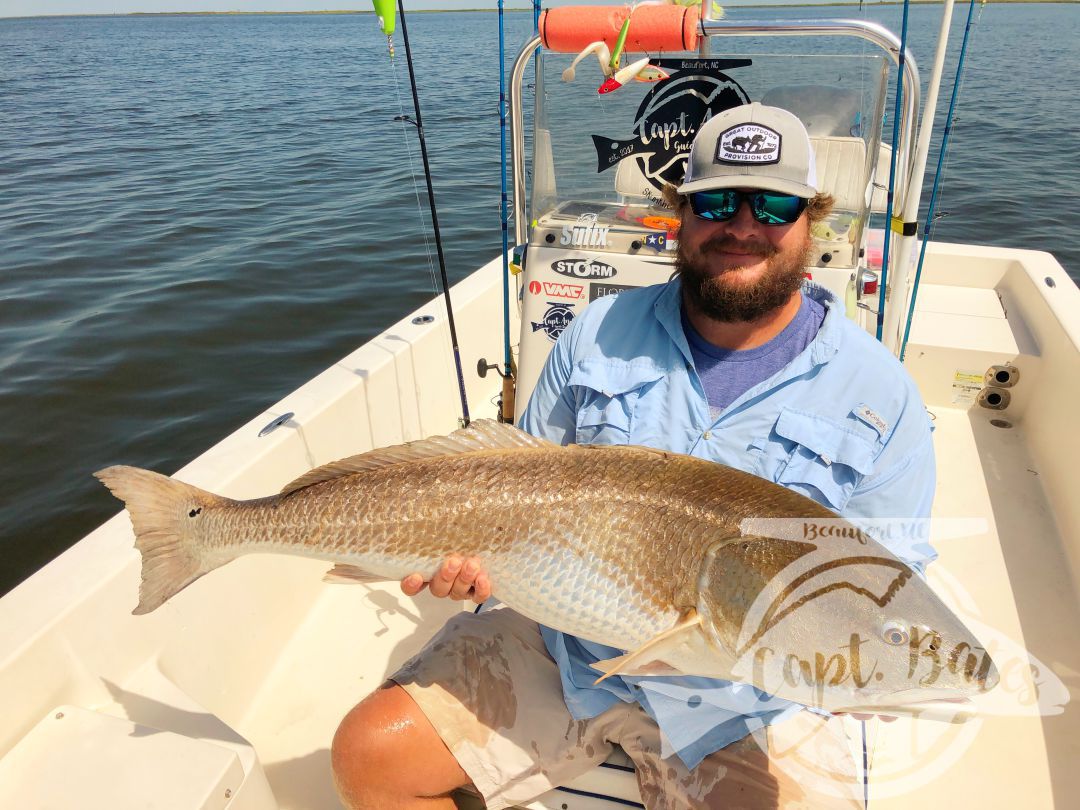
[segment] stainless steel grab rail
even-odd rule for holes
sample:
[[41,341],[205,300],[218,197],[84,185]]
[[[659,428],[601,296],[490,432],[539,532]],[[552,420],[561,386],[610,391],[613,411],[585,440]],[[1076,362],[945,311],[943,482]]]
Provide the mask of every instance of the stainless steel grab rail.
[[[750,21],[739,22],[704,20],[699,24],[702,36],[849,36],[866,40],[882,49],[895,65],[899,65],[900,40],[881,24],[855,19],[834,20]],[[535,36],[524,45],[514,63],[509,90],[513,187],[513,213],[516,244],[523,244],[527,239],[528,222],[525,205],[524,128],[522,110],[522,78],[528,61],[541,45],[541,37]],[[904,79],[898,165],[903,169],[897,173],[897,202],[893,210],[902,211],[912,180],[911,173],[916,120],[920,93],[918,68],[909,51],[905,51]]]

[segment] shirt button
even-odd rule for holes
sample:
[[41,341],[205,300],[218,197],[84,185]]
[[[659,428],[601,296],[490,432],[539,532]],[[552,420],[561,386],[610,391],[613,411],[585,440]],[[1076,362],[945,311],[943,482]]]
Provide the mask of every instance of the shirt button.
[[702,438],[705,440],[709,440],[711,437],[711,430],[707,430],[702,434]]

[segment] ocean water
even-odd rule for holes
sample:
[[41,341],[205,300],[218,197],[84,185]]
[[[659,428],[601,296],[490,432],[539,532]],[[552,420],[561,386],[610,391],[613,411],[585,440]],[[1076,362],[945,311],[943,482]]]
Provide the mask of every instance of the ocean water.
[[[118,504],[90,474],[114,462],[172,471],[434,294],[427,217],[415,131],[392,118],[412,111],[400,33],[394,67],[371,15],[272,16],[268,15],[0,19],[0,594],[13,586],[118,510]],[[1080,229],[1073,206],[1080,183],[1080,153],[1074,122],[1080,100],[1073,74],[1078,59],[1080,16],[1071,5],[990,5],[978,12],[952,144],[935,238],[1052,250],[1074,278],[1080,278]],[[488,13],[411,14],[409,23],[450,279],[461,279],[500,250],[497,18]],[[912,9],[913,52],[928,75],[940,7]],[[858,8],[730,10],[731,18],[859,16]],[[532,26],[529,13],[507,14],[508,49],[515,53]],[[864,13],[899,31],[900,7],[880,7]],[[962,35],[967,8],[956,8],[953,41]]]

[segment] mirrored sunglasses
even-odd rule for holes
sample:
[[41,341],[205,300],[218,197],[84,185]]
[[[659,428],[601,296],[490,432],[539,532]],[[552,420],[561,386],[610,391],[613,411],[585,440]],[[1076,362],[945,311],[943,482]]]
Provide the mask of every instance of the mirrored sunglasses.
[[733,219],[744,201],[749,205],[753,216],[757,222],[774,225],[790,224],[796,221],[808,205],[808,200],[799,196],[759,190],[745,192],[733,189],[709,190],[689,194],[689,203],[694,214],[701,219],[713,222],[723,222]]

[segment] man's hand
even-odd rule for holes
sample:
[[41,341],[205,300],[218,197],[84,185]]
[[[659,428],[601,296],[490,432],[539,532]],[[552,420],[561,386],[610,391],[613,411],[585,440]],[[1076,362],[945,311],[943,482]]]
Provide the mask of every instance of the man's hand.
[[478,557],[470,557],[466,559],[456,556],[450,556],[428,584],[420,573],[413,573],[401,580],[401,588],[406,595],[415,596],[429,586],[432,595],[442,598],[447,597],[457,600],[471,599],[479,605],[491,597],[491,587],[489,578]]

